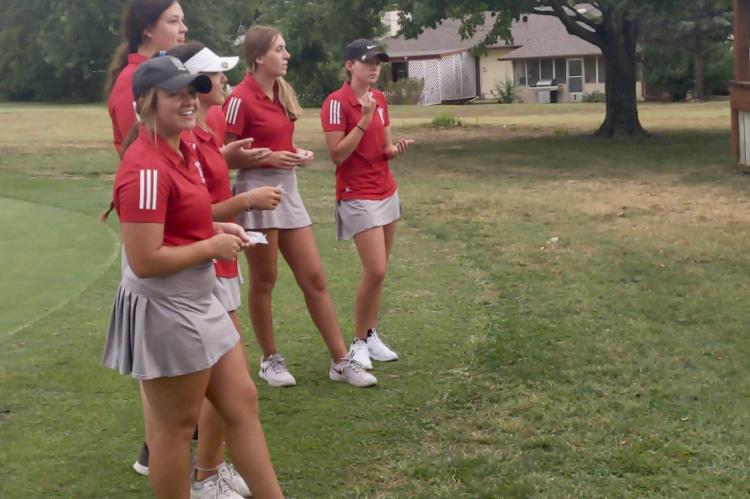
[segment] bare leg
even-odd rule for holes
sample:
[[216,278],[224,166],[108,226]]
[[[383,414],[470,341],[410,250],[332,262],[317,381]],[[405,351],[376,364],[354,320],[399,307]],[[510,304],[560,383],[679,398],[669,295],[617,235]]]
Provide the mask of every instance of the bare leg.
[[[383,227],[384,233],[385,244],[386,252],[386,268],[389,261],[395,240],[397,224],[397,221],[395,221]],[[376,328],[379,315],[380,308],[378,305],[378,314],[376,314],[375,321],[371,324],[370,328]],[[382,287],[381,289],[381,295],[382,293]]]
[[327,288],[326,280],[311,227],[307,227],[280,231],[279,240],[279,248],[295,276],[296,281],[303,292],[307,307],[311,317],[323,338],[332,359],[338,361],[346,357],[347,351],[336,317],[334,306]]
[[[199,421],[198,443],[196,457],[196,480],[201,481],[216,474],[216,468],[224,462],[224,442],[225,438],[224,421],[208,399],[204,399]],[[241,334],[239,319],[237,311],[232,311],[228,314],[232,320],[237,331]],[[242,356],[247,361],[246,355]],[[246,363],[245,369],[249,368]]]
[[388,231],[383,227],[377,227],[361,232],[354,237],[355,244],[358,251],[363,269],[362,276],[355,295],[355,336],[365,341],[368,329],[374,327],[377,322],[384,279],[386,273],[389,249],[386,243],[386,232],[389,233],[390,244],[392,248],[395,227],[389,227]]
[[240,344],[225,355],[213,366],[206,396],[211,400],[226,422],[227,445],[235,467],[253,492],[254,496],[259,499],[283,497],[269,454],[259,417],[259,411],[256,388],[245,367],[244,353]]
[[190,491],[189,477],[191,468],[190,451],[192,436],[199,417],[201,406],[210,375],[210,369],[182,376],[159,378],[140,382],[149,411],[143,415],[147,418],[147,440],[150,452],[149,469],[149,480],[157,498],[162,499],[188,499]]
[[278,352],[274,339],[272,316],[272,293],[277,277],[277,257],[279,241],[279,230],[273,230],[262,231],[266,234],[269,244],[265,245],[260,244],[250,248],[245,251],[249,269],[249,288],[248,301],[251,320],[256,337],[265,358]]

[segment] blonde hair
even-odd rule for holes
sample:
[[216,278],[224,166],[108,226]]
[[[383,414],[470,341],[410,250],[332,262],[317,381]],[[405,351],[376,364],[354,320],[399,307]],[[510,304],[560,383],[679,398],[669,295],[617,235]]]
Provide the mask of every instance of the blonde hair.
[[[243,48],[244,56],[249,72],[254,73],[256,69],[256,59],[262,56],[270,50],[273,46],[274,41],[281,35],[280,31],[274,27],[262,25],[256,25],[249,28],[246,33]],[[278,98],[286,113],[290,120],[295,121],[302,115],[302,108],[298,100],[296,93],[291,85],[282,77],[277,77],[276,82],[278,89]]]

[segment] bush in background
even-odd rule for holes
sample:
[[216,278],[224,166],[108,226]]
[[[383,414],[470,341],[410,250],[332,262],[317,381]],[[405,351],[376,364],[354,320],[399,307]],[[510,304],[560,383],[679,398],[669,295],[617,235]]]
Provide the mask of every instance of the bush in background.
[[582,102],[587,103],[602,103],[606,102],[606,94],[602,92],[598,91],[592,91],[592,92],[584,94],[582,98]]
[[382,85],[382,90],[386,96],[389,104],[394,105],[406,104],[415,105],[419,103],[425,85],[424,80],[407,78],[395,82],[389,81]]
[[438,114],[433,118],[432,122],[432,126],[440,128],[448,128],[461,127],[463,124],[460,119],[449,113],[442,112]]
[[515,94],[515,85],[513,81],[507,78],[504,82],[496,82],[494,89],[489,92],[496,98],[498,103],[505,104],[509,104],[513,103],[516,99]]

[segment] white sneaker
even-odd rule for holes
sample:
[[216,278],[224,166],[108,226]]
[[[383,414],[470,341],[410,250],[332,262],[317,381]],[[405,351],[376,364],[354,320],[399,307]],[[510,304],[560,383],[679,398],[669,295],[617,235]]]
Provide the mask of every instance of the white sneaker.
[[367,345],[366,341],[356,338],[355,338],[352,343],[349,350],[348,356],[362,365],[365,369],[369,370],[372,369],[372,364],[370,358],[370,354]]
[[296,385],[296,381],[284,364],[285,358],[279,354],[275,354],[270,356],[265,360],[261,357],[259,377],[267,381],[269,385],[277,387],[292,386]]
[[362,364],[356,360],[350,354],[341,361],[337,363],[331,362],[331,366],[329,372],[330,379],[334,381],[345,381],[354,386],[361,387],[367,387],[377,384],[377,379],[372,374],[368,373]]
[[238,472],[237,472],[232,464],[222,463],[217,469],[220,479],[227,483],[231,489],[243,497],[252,497],[251,491],[245,481]]
[[243,499],[243,497],[233,490],[230,487],[222,478],[217,475],[202,481],[198,482],[193,481],[191,485],[190,495],[190,499]]
[[380,340],[375,329],[374,328],[369,330],[366,344],[368,349],[370,358],[381,362],[394,361],[398,359],[398,354],[394,352]]

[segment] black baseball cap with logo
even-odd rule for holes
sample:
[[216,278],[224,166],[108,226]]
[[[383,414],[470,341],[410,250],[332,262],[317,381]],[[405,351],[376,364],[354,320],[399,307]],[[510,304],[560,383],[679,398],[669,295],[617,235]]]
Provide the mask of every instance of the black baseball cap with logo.
[[188,69],[178,58],[167,55],[160,55],[143,62],[136,70],[133,76],[132,89],[134,98],[138,100],[150,87],[168,91],[177,91],[191,85],[198,93],[207,93],[211,91],[212,84],[208,75],[191,73]]
[[386,53],[380,49],[377,43],[367,39],[358,39],[351,42],[345,47],[344,54],[344,61],[357,60],[364,62],[368,60],[378,59],[382,62],[388,62],[390,58],[387,53]]

